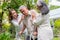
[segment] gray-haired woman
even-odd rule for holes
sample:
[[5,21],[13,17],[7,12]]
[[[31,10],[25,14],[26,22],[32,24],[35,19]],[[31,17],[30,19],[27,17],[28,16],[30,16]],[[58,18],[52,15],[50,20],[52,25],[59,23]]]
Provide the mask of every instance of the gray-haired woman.
[[42,0],[38,0],[37,2],[37,6],[41,13],[40,13],[38,17],[37,15],[37,17],[33,22],[34,25],[38,26],[38,40],[52,40],[53,38],[53,32],[51,27],[49,17],[49,13],[48,15],[49,10],[47,6]]

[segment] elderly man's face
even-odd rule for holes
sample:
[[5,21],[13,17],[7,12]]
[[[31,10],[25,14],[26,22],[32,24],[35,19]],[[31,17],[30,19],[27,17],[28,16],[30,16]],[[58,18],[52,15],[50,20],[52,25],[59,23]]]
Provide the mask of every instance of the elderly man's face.
[[23,8],[20,10],[23,15],[27,16],[28,14],[28,9],[27,8]]

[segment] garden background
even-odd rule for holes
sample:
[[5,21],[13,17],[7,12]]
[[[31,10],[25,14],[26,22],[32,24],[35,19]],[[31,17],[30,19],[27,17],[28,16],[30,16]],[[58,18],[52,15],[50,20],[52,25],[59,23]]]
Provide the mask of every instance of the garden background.
[[[20,5],[21,6],[21,5],[26,5],[30,11],[30,9],[34,9],[38,11],[36,7],[36,2],[37,2],[37,0],[0,0],[0,40],[14,40],[15,37],[15,29],[14,26],[10,23],[8,15],[9,15],[9,12],[8,11],[10,8],[14,8],[18,13],[20,13],[18,9]],[[53,40],[60,40],[59,38],[60,38],[60,18],[53,19],[53,21],[52,21],[52,19],[50,19],[51,20],[51,24],[53,26],[54,36]],[[54,9],[57,9],[60,8],[60,6],[56,6],[56,5],[50,5],[49,2],[53,0],[44,0],[44,2],[46,2],[47,5],[48,5],[48,7],[50,8],[50,10],[54,10]],[[60,0],[57,1],[60,1]],[[53,23],[52,22],[53,22]]]

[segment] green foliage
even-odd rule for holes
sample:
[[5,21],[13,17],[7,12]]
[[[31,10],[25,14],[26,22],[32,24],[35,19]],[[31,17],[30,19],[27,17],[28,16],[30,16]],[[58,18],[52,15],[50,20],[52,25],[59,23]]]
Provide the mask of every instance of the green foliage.
[[57,28],[54,28],[53,33],[54,31],[54,37],[58,37],[59,31]]
[[11,34],[8,32],[3,32],[5,33],[1,33],[0,36],[0,40],[11,40]]
[[54,24],[54,34],[55,36],[59,35],[60,31],[60,19],[57,19]]
[[49,4],[49,0],[44,0],[46,4]]
[[1,29],[2,27],[2,7],[0,5],[0,30],[3,30]]
[[60,6],[55,6],[51,5],[50,10],[51,10],[55,9],[60,8]]
[[53,40],[60,40],[60,38],[56,37],[55,36]]
[[0,20],[2,20],[2,7],[0,5]]
[[35,8],[35,5],[34,7],[35,4],[32,4],[37,2],[37,0],[32,1],[34,0],[12,0],[14,1],[10,0],[12,1],[10,3],[6,2],[3,3],[2,7],[5,8],[12,8],[16,10],[17,12],[19,7],[19,6],[24,5],[26,5],[28,8],[29,9]]
[[2,19],[2,28],[7,31],[10,29],[10,25],[11,25],[9,22],[8,17],[6,12],[4,12]]
[[56,20],[54,25],[56,26],[54,27],[60,28],[60,19],[58,19]]
[[6,7],[8,4],[7,2],[4,2],[2,6],[2,9]]
[[6,31],[9,31],[10,27],[10,24],[6,24],[8,23],[4,24],[3,24],[2,28]]

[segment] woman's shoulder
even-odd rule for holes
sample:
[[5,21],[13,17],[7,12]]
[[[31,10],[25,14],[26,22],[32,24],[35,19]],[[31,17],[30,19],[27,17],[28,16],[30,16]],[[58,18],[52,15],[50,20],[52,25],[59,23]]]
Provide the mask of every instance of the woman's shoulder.
[[12,20],[11,19],[11,23],[14,23],[16,21]]
[[19,24],[14,20],[12,20],[11,23],[15,26],[19,26]]

